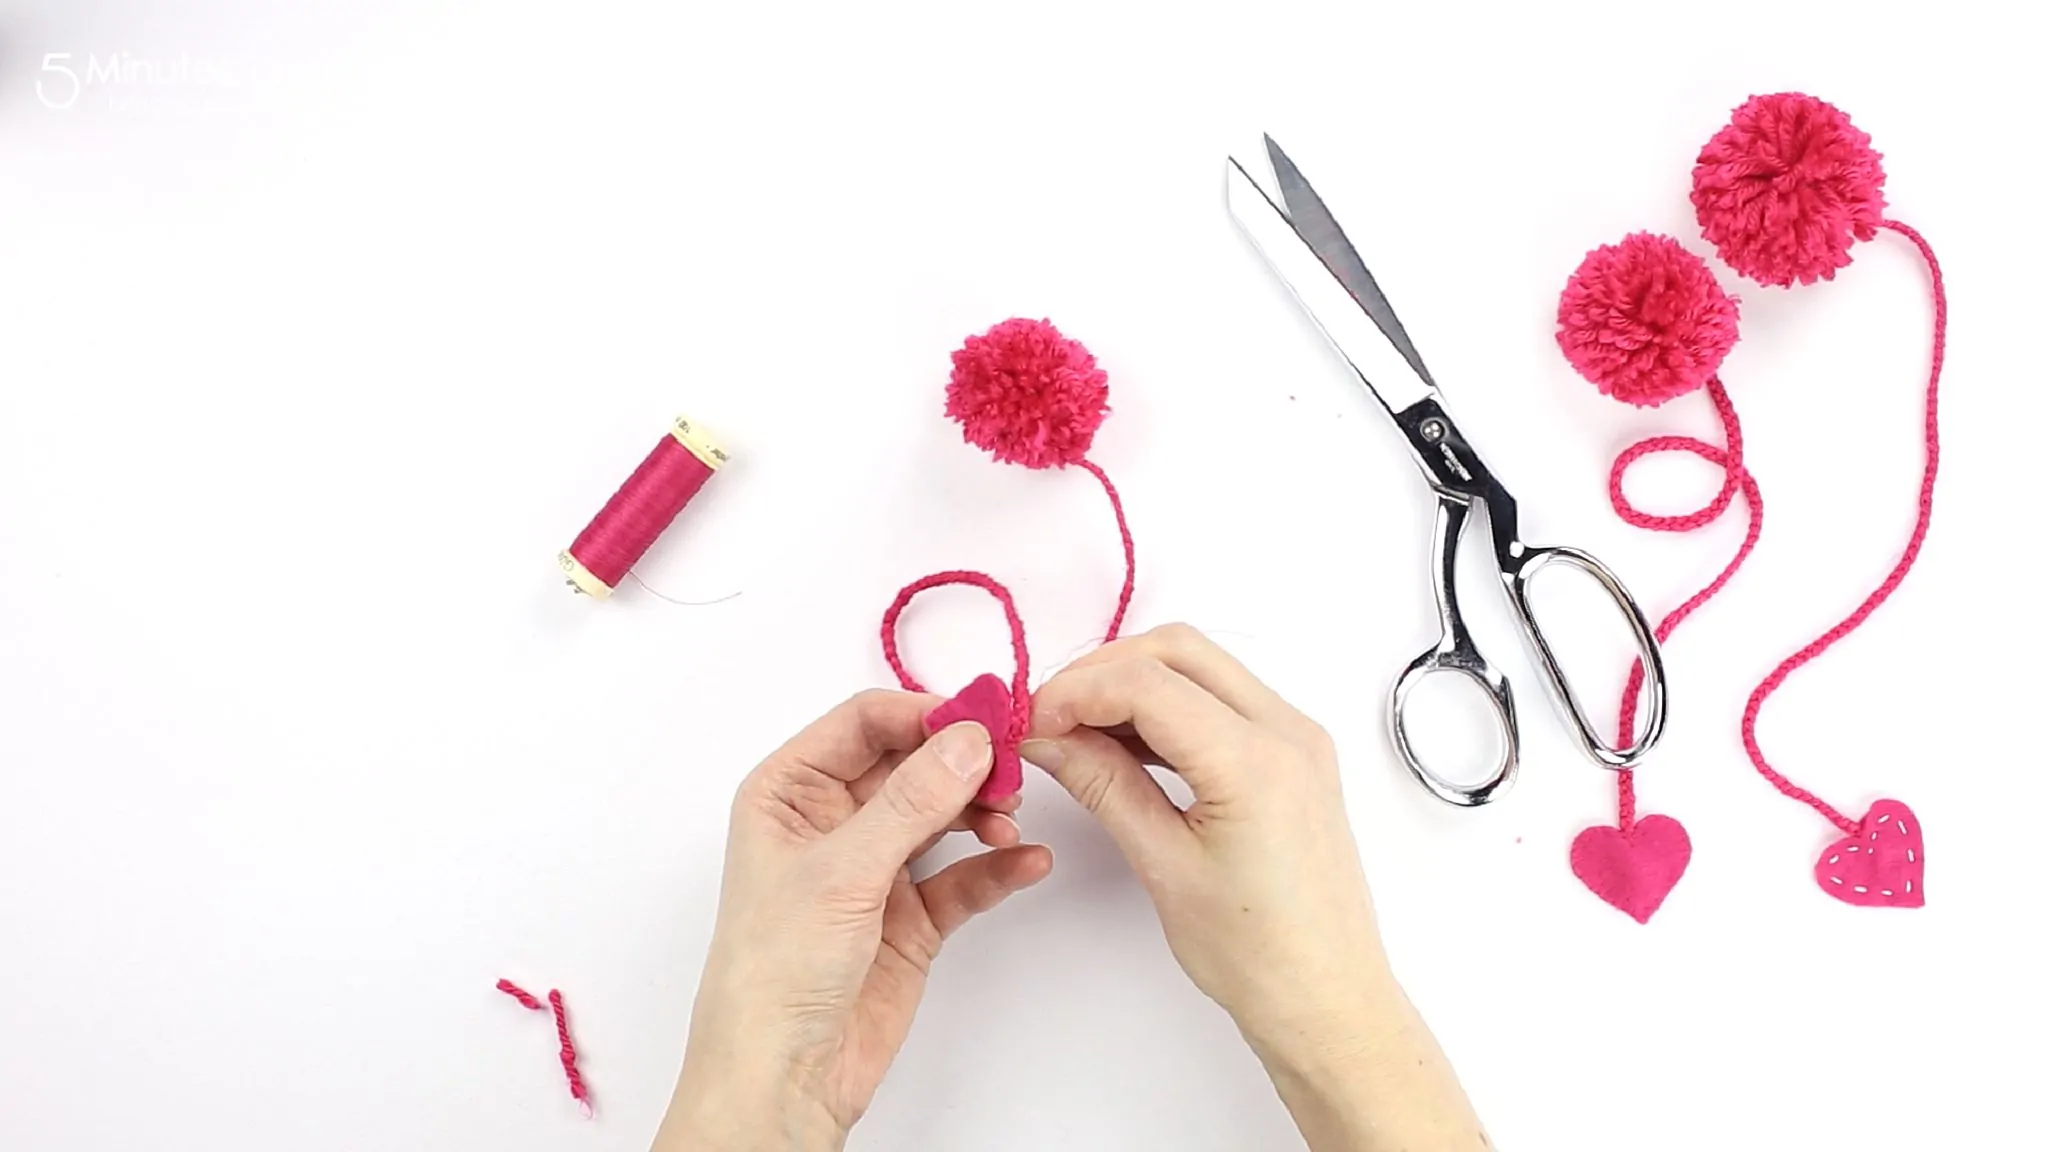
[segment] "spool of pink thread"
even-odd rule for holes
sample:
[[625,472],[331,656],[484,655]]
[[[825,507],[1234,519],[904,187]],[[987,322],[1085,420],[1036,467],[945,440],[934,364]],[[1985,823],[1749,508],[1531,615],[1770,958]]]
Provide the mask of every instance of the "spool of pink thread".
[[571,588],[599,599],[606,599],[729,457],[698,425],[679,415],[662,438],[571,544],[558,555],[558,562]]

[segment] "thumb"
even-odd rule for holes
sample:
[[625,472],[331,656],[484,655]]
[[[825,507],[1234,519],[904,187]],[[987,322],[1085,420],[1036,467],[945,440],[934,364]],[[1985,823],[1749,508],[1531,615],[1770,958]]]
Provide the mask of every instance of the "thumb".
[[972,801],[992,767],[993,751],[989,733],[980,723],[964,721],[940,730],[890,772],[879,789],[841,829],[858,861],[857,866],[870,877],[885,883],[932,839],[945,832]]
[[1194,837],[1180,811],[1139,760],[1117,739],[1095,729],[1077,728],[1056,739],[1024,740],[1019,754],[1048,773],[1104,827],[1128,861],[1143,874],[1155,872],[1162,861],[1170,858]]

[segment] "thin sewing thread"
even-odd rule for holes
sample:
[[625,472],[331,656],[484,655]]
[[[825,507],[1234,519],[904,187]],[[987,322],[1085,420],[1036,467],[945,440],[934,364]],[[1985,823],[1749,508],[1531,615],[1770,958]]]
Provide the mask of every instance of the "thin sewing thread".
[[1938,389],[1945,353],[1947,301],[1940,265],[1929,243],[1914,228],[1887,218],[1877,225],[1900,234],[1917,248],[1929,269],[1933,301],[1933,330],[1931,360],[1924,410],[1925,461],[1915,525],[1901,556],[1881,584],[1845,619],[1780,663],[1751,693],[1743,714],[1741,731],[1745,748],[1755,769],[1780,792],[1813,808],[1846,833],[1855,834],[1859,825],[1773,768],[1764,756],[1756,735],[1756,727],[1763,703],[1797,670],[1862,625],[1899,587],[1920,553],[1930,527],[1939,458]]
[[652,587],[635,572],[628,571],[628,576],[645,591],[659,599],[680,606],[693,607],[714,605],[734,598],[740,595],[739,590],[709,601],[687,601],[669,596]]
[[566,1076],[571,1097],[578,1102],[580,1111],[585,1118],[594,1118],[594,1109],[577,1064],[577,1053],[569,1032],[564,1000],[559,990],[549,990],[546,1004],[508,980],[500,979],[496,986],[498,990],[512,997],[525,1008],[534,1011],[552,1010],[559,1044],[558,1055]]
[[[1760,488],[1743,461],[1743,441],[1740,421],[1725,387],[1717,375],[1705,382],[1707,393],[1724,429],[1725,449],[1689,436],[1658,436],[1632,444],[1617,457],[1610,470],[1609,499],[1617,514],[1630,525],[1650,531],[1690,532],[1713,522],[1726,512],[1739,490],[1750,510],[1749,523],[1742,543],[1730,561],[1714,579],[1664,617],[1653,631],[1659,644],[1665,642],[1680,623],[1724,588],[1756,547],[1762,529],[1763,505]],[[1691,513],[1668,515],[1644,513],[1630,502],[1623,489],[1626,470],[1636,461],[1653,453],[1686,451],[1724,470],[1723,485],[1707,505]],[[1634,743],[1637,707],[1645,671],[1639,658],[1633,663],[1622,694],[1619,715],[1619,746],[1628,747]],[[1617,774],[1618,827],[1626,834],[1637,821],[1633,771],[1626,768]]]

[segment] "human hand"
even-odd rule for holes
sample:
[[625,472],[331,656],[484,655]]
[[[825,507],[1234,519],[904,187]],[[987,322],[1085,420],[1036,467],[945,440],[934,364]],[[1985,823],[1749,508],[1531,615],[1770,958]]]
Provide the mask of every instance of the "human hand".
[[[921,717],[940,701],[929,695],[875,691],[856,696],[805,729],[748,775],[734,800],[717,925],[698,994],[677,1093],[654,1147],[702,1152],[836,1149],[868,1106],[884,1073],[901,1047],[941,943],[967,921],[1048,875],[1052,856],[1043,846],[1022,845],[1018,826],[1005,812],[969,807],[992,762],[989,735],[976,723],[956,724],[925,740]],[[956,862],[921,882],[912,883],[908,866],[949,831],[970,831],[992,850]]]
[[[1054,676],[1035,694],[1033,728],[1019,752],[1048,772],[1102,823],[1155,903],[1168,944],[1190,979],[1232,1016],[1264,1063],[1313,1149],[1480,1148],[1488,1146],[1447,1063],[1388,969],[1343,798],[1334,746],[1328,734],[1195,629],[1174,625],[1109,643]],[[1189,785],[1195,800],[1181,811],[1145,768],[1147,761],[1172,769]]]
[[[1107,644],[1055,675],[1035,695],[1032,727],[1021,753],[1047,771],[1103,823],[1153,899],[1173,953],[1197,986],[1248,1027],[1285,1023],[1320,1011],[1340,989],[1383,962],[1367,887],[1343,801],[1335,751],[1327,734],[1202,634],[1187,626],[1171,625]],[[1142,760],[1152,760],[1179,773],[1195,795],[1183,813],[1147,772]]]

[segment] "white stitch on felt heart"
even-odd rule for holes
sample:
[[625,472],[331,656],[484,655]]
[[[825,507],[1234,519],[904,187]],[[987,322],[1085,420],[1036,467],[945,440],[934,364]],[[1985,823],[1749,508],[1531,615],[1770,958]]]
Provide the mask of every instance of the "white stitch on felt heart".
[[[1909,822],[1910,810],[1898,801],[1886,799],[1875,802],[1863,820],[1854,826],[1849,835],[1829,846],[1819,858],[1814,870],[1816,882],[1837,899],[1857,906],[1918,907],[1925,903],[1921,885],[1916,884],[1924,867],[1924,851]],[[1894,835],[1882,835],[1888,828]]]

